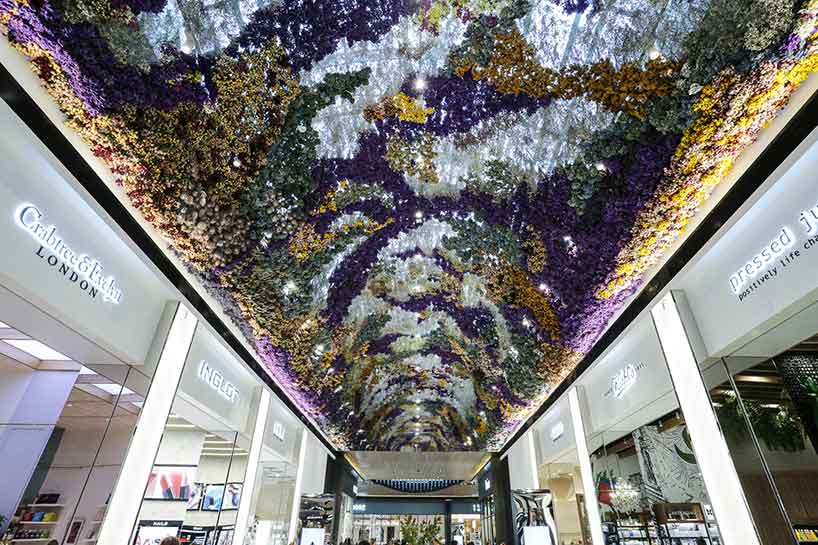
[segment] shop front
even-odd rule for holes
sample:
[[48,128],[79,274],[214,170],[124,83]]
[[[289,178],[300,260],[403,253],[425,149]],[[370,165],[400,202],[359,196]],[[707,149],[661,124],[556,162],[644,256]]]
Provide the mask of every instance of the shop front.
[[211,329],[182,303],[182,296],[119,231],[42,144],[0,100],[0,127],[5,136],[0,143],[0,234],[6,258],[0,260],[0,459],[3,468],[0,498],[0,534],[7,543],[56,543],[72,545],[148,545],[167,535],[177,535],[183,543],[273,545],[292,543],[298,528],[298,498],[307,493],[322,492],[327,453],[321,443],[270,389]]
[[547,410],[508,451],[512,489],[537,488],[552,495],[557,538],[541,543],[637,545],[793,544],[818,542],[818,365],[818,194],[814,174],[818,169],[818,134],[812,133],[797,149],[668,285]]
[[481,534],[480,504],[478,498],[449,500],[439,499],[389,499],[357,497],[352,506],[352,541],[356,543],[363,541],[374,541],[380,544],[399,543],[406,539],[405,533],[409,526],[433,536],[440,543],[448,543],[455,541],[462,545],[470,542],[476,545],[484,543]]
[[765,190],[747,210],[681,278],[678,287],[687,300],[700,336],[699,357],[710,398],[737,470],[762,543],[771,544],[818,542],[818,374],[818,232],[818,185],[814,182],[818,159],[817,135],[813,132],[788,160],[786,168],[766,182]]

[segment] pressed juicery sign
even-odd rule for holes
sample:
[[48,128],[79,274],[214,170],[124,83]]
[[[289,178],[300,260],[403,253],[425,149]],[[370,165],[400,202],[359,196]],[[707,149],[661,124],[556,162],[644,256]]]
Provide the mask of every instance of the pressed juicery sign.
[[782,226],[778,232],[740,267],[729,276],[729,284],[733,293],[742,301],[757,291],[762,289],[785,273],[786,269],[798,264],[804,254],[812,250],[818,243],[818,204],[808,209],[801,211],[795,223],[799,226],[794,229],[787,225]]
[[119,304],[123,295],[114,276],[105,274],[103,265],[98,259],[74,249],[63,238],[56,225],[46,223],[45,215],[35,204],[25,203],[17,207],[14,216],[16,224],[38,242],[34,252],[44,265],[53,268],[56,273],[62,275],[66,281],[76,286],[95,300],[99,296],[104,302]]

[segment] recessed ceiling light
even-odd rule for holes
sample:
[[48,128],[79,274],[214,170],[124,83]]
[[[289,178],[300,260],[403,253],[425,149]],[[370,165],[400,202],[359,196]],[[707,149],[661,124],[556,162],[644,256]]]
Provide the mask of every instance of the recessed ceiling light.
[[414,89],[418,91],[422,91],[426,89],[427,85],[427,83],[425,79],[421,77],[419,77],[414,80],[413,85]]
[[653,47],[649,52],[648,55],[650,60],[654,60],[658,59],[661,55],[661,53],[657,48]]
[[419,405],[422,402],[421,399],[417,399],[416,398],[415,403]]
[[192,48],[189,45],[185,44],[181,46],[181,49],[182,53],[189,54],[192,52]]
[[423,216],[423,212],[419,210],[415,212],[415,218],[417,219],[421,219]]
[[40,360],[71,361],[71,358],[57,351],[38,341],[30,339],[8,339],[3,341],[34,357]]
[[602,172],[607,170],[607,168],[604,163],[600,162],[599,162],[595,164],[595,167],[598,171]]
[[236,158],[235,158],[232,163],[234,167],[238,168],[242,166],[240,159]]

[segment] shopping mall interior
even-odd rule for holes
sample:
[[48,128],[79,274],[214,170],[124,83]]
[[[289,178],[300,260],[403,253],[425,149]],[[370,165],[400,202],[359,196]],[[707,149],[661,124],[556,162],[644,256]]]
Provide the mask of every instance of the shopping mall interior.
[[818,115],[818,0],[0,0],[0,545],[794,545],[818,543]]

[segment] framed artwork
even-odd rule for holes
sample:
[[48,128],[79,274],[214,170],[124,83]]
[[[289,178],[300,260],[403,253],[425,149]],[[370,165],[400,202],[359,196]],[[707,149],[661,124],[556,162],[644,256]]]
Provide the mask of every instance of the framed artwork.
[[190,490],[187,500],[186,510],[190,511],[199,510],[202,502],[202,496],[204,491],[205,485],[202,483],[193,483]]
[[226,489],[223,499],[222,506],[222,510],[237,510],[239,506],[243,487],[243,483],[228,483]]
[[152,469],[145,492],[144,499],[153,500],[178,501],[188,501],[190,496],[197,470],[197,466],[166,465],[155,465]]
[[70,544],[74,544],[78,541],[82,528],[84,524],[84,519],[73,519],[69,526],[68,531],[66,535],[66,543]]

